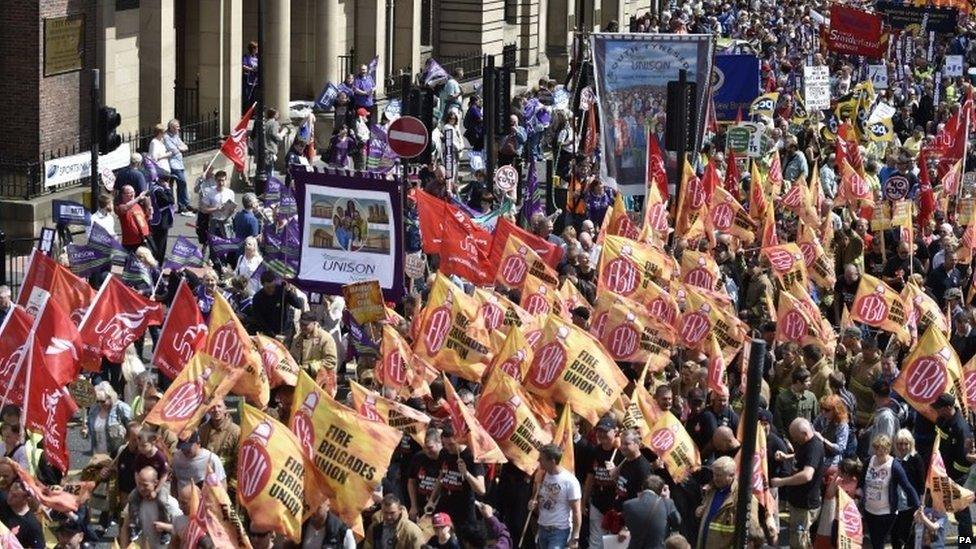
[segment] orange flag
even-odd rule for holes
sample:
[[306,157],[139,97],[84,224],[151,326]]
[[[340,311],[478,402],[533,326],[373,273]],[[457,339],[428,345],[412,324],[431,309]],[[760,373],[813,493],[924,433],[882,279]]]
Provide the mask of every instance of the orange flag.
[[809,344],[823,345],[823,340],[819,315],[813,317],[799,300],[788,292],[782,291],[779,295],[777,314],[777,322],[775,336],[776,342],[794,342],[802,346]]
[[679,316],[677,332],[679,340],[684,346],[702,350],[709,343],[706,336],[714,335],[728,364],[742,346],[748,332],[747,327],[734,313],[729,305],[722,304],[706,294],[688,286],[678,291],[685,301],[685,311]]
[[331,509],[344,523],[351,525],[356,524],[361,512],[370,506],[373,492],[385,476],[391,458],[401,439],[401,431],[377,421],[371,421],[333,399],[302,371],[297,382],[292,408],[291,429],[300,452],[313,467],[313,475],[322,492],[329,498]]
[[622,424],[629,429],[635,429],[640,433],[644,446],[649,446],[651,439],[651,427],[656,424],[663,412],[643,384],[643,380],[639,380],[634,386],[631,396],[625,403],[624,413]]
[[462,403],[450,381],[445,376],[444,381],[446,392],[446,401],[451,423],[457,437],[461,437],[466,443],[473,456],[474,461],[480,463],[504,463],[508,461],[496,442],[467,406]]
[[766,208],[762,225],[760,243],[762,247],[769,247],[778,245],[779,241],[777,229],[776,225],[775,212],[774,208]]
[[563,450],[562,458],[559,465],[568,471],[575,471],[574,433],[573,429],[572,412],[571,404],[565,404],[562,408],[553,435],[553,444],[559,447]]
[[534,357],[532,346],[530,346],[521,330],[510,330],[504,341],[495,356],[488,370],[489,374],[498,368],[519,382],[523,380]]
[[666,201],[664,199],[659,188],[655,185],[650,187],[648,195],[645,197],[644,212],[644,219],[640,236],[637,240],[648,243],[662,245],[671,231],[669,220],[669,214]]
[[648,448],[663,460],[666,468],[676,483],[681,482],[692,473],[700,468],[701,464],[698,449],[678,418],[669,411],[664,411],[650,429],[649,439],[647,444]]
[[709,219],[711,227],[720,232],[730,234],[740,240],[746,246],[755,240],[757,225],[738,201],[728,191],[721,187],[716,187],[712,196],[709,211]]
[[486,329],[490,331],[499,330],[506,334],[512,326],[519,327],[524,323],[532,320],[532,316],[521,307],[495,291],[476,287],[473,296],[478,302],[477,322],[483,323]]
[[597,299],[590,326],[590,334],[601,343],[615,361],[646,363],[651,373],[662,371],[670,361],[671,351],[677,340],[674,328],[655,319],[638,303],[611,292],[602,292]]
[[851,311],[851,320],[876,328],[884,330],[897,336],[898,340],[907,345],[912,341],[907,326],[908,317],[901,296],[890,287],[882,281],[868,274],[862,274],[861,278]]
[[646,286],[647,281],[666,281],[671,279],[674,271],[674,261],[672,257],[649,245],[621,237],[609,236],[604,241],[599,268],[598,287],[632,298],[637,291]]
[[[251,520],[250,530],[260,532],[274,531],[295,542],[300,542],[304,505],[308,499],[315,509],[322,501],[318,495],[313,499],[308,496],[315,492],[313,476],[306,468],[306,464],[298,438],[281,423],[254,407],[244,403],[241,415],[241,428],[237,470],[238,484],[238,501],[244,506]],[[300,401],[296,390],[296,403]]]
[[712,254],[689,249],[682,252],[681,265],[681,281],[689,285],[713,291],[718,291],[722,289],[721,274]]
[[226,368],[202,352],[196,352],[162,396],[160,400],[147,415],[144,422],[165,427],[180,438],[184,438],[197,428],[202,417],[217,402],[223,399],[244,373],[240,370]]
[[949,320],[933,298],[929,295],[913,281],[909,279],[901,293],[908,318],[907,324],[910,330],[924,332],[928,326],[933,325],[944,333],[949,333],[950,327]]
[[955,255],[957,261],[964,264],[967,264],[971,262],[973,255],[974,249],[976,249],[976,223],[970,223],[967,227],[962,236],[962,240],[956,250]]
[[932,507],[937,511],[944,513],[954,513],[967,508],[976,498],[972,491],[957,484],[949,477],[939,449],[941,437],[936,435],[929,470],[926,480],[926,488],[932,496]]
[[398,331],[389,325],[382,325],[382,337],[379,352],[379,358],[375,370],[376,380],[383,386],[394,390],[401,394],[409,395],[414,384],[414,379],[417,374],[413,366],[412,358],[414,353]]
[[603,238],[608,235],[614,235],[636,240],[640,237],[640,232],[629,216],[624,204],[622,194],[618,192],[615,196],[614,202],[611,207],[606,213],[599,233],[597,237],[597,243],[602,244]]
[[707,389],[721,394],[728,395],[729,391],[726,375],[727,369],[727,361],[724,355],[716,337],[710,333],[705,349],[705,353],[708,358],[708,362],[706,384]]
[[252,339],[261,359],[265,371],[269,381],[270,389],[283,385],[294,386],[297,381],[299,366],[287,348],[278,340],[258,333]]
[[571,321],[571,314],[574,309],[581,306],[592,312],[592,307],[573,282],[567,278],[563,282],[559,289],[559,299],[561,303],[561,308],[564,318]]
[[537,278],[531,275],[527,275],[522,291],[521,307],[532,316],[546,316],[551,313],[557,314],[561,314],[561,301],[557,290],[552,286]]
[[610,407],[627,383],[626,378],[609,355],[597,341],[584,331],[554,315],[550,315],[546,322],[529,371],[524,383],[528,391],[558,403],[572,402],[574,410],[592,424],[596,424],[598,420]]
[[265,407],[269,401],[270,387],[268,376],[262,364],[262,360],[254,349],[248,334],[230,305],[220,292],[215,292],[213,305],[210,314],[207,339],[204,348],[205,353],[218,362],[230,368],[242,370],[243,373],[232,390],[233,393],[244,397],[251,403],[260,408]]
[[503,249],[500,261],[497,266],[494,279],[495,283],[510,288],[522,288],[526,281],[527,276],[531,275],[554,288],[558,285],[558,275],[554,268],[548,264],[528,245],[514,233],[510,233]]
[[73,513],[77,511],[81,502],[78,496],[70,492],[59,489],[55,490],[41,483],[17,462],[12,459],[5,458],[6,463],[14,469],[26,492],[44,506],[63,513]]
[[428,302],[419,319],[420,330],[412,348],[415,354],[441,371],[454,374],[471,381],[479,382],[492,357],[489,334],[477,320],[479,305],[478,301],[467,295],[444,276],[437,274],[429,294]]
[[705,230],[702,216],[707,215],[708,205],[708,198],[705,187],[701,179],[695,175],[694,170],[688,161],[684,159],[681,190],[678,199],[678,205],[675,230],[678,235],[686,236],[690,239],[704,236]]
[[845,490],[839,489],[836,497],[838,528],[838,536],[837,547],[841,549],[858,549],[862,547],[863,537],[863,531],[862,516],[857,506],[857,502],[848,496]]
[[832,290],[836,283],[836,275],[832,259],[825,253],[822,243],[812,225],[800,224],[796,243],[802,253],[807,273],[818,287],[827,290]]
[[527,399],[519,382],[502,371],[493,370],[488,376],[475,412],[475,417],[499,446],[503,453],[511,463],[527,474],[532,475],[538,467],[540,447],[552,441],[552,436],[544,430],[528,404]]
[[873,194],[869,186],[863,177],[851,166],[846,159],[842,161],[839,174],[841,179],[837,196],[834,206],[837,207],[844,205],[849,205],[858,210],[862,206],[874,207],[874,199]]
[[935,327],[930,325],[903,361],[901,371],[892,385],[893,389],[921,414],[934,422],[936,418],[935,410],[929,406],[943,393],[954,393],[965,406],[967,399],[962,385],[963,377],[960,361],[944,333]]
[[350,392],[354,410],[367,419],[384,423],[405,433],[415,440],[420,446],[424,444],[426,432],[431,419],[428,415],[397,401],[386,398],[373,391],[367,389],[354,381],[350,381]]
[[782,197],[781,202],[782,206],[796,216],[804,223],[811,226],[819,226],[821,220],[806,184],[802,181],[797,181],[786,194]]
[[761,249],[761,254],[769,263],[780,290],[787,289],[796,284],[807,289],[807,275],[804,255],[796,243],[787,243],[782,245],[766,246]]

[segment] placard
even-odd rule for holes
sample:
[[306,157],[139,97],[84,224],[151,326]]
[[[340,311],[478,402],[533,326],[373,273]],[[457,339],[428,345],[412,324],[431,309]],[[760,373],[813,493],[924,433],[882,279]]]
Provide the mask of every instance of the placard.
[[876,90],[884,89],[888,89],[888,74],[887,67],[882,64],[878,65],[868,65],[868,77]]
[[946,55],[945,59],[945,63],[943,71],[944,76],[951,77],[963,76],[963,55]]
[[79,378],[68,384],[67,388],[69,393],[72,397],[79,408],[87,408],[95,404],[96,400],[95,390],[91,382],[87,379],[83,378]]
[[830,8],[830,28],[826,31],[827,49],[841,54],[862,55],[872,59],[882,59],[887,51],[887,37],[883,35],[882,15],[839,4],[832,4]]
[[418,279],[424,277],[426,268],[426,259],[422,251],[406,255],[405,272],[407,277],[413,279]]
[[354,283],[343,286],[342,291],[348,309],[358,324],[365,324],[382,320],[386,315],[382,292],[378,281],[370,279],[370,281]]
[[83,67],[85,18],[84,14],[75,14],[62,17],[44,18],[44,76],[47,77],[81,70]]
[[829,68],[826,66],[804,66],[804,102],[808,112],[830,109],[830,81]]

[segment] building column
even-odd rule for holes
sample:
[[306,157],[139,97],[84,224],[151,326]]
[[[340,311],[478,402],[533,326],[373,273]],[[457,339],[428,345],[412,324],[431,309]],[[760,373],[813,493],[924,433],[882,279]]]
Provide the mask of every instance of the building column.
[[175,97],[175,37],[173,0],[142,0],[139,10],[140,20],[139,65],[139,115],[142,126],[149,126],[161,123],[165,124],[173,117]]
[[[224,36],[227,31],[223,25],[224,0],[199,0],[199,42],[200,46],[198,58],[199,90],[199,111],[202,116],[213,111],[222,111],[223,100],[229,84],[224,77],[222,68]],[[227,133],[231,123],[226,112],[220,112],[221,131]]]
[[339,38],[340,32],[340,19],[341,12],[338,0],[318,0],[316,7],[316,24],[315,77],[318,87],[315,91],[316,94],[323,88],[327,82],[339,83],[343,79],[339,74],[338,56],[340,52]]
[[435,29],[435,49],[441,56],[464,55],[476,52],[484,54],[497,55],[502,53],[505,35],[505,0],[440,0],[439,10],[435,10],[437,25]]
[[412,74],[420,72],[421,32],[421,10],[422,0],[395,0],[394,15],[395,24],[394,35],[394,42],[392,66],[393,74],[400,70],[409,66]]
[[220,107],[222,126],[229,135],[243,114],[242,110],[249,107],[241,105],[242,91],[242,58],[246,50],[243,37],[243,0],[223,0],[222,24],[223,30],[222,62],[221,73],[222,78],[226,84]]
[[266,5],[265,22],[266,26],[265,33],[266,40],[264,46],[265,51],[260,53],[260,62],[264,64],[263,74],[265,78],[264,89],[266,107],[277,109],[280,114],[280,121],[284,124],[291,123],[288,116],[291,91],[290,80],[291,46],[291,11],[290,0],[267,0]]
[[385,66],[391,60],[385,59],[386,29],[386,0],[358,0],[356,4],[355,55],[353,72],[358,74],[360,64],[367,64],[375,56],[379,56],[376,72],[376,96],[380,97],[384,94],[385,84]]
[[518,34],[519,38],[518,51],[518,66],[523,67],[535,66],[538,62],[538,57],[540,38],[538,34],[539,0],[519,0],[518,9]]
[[577,4],[576,0],[570,0],[564,3],[549,0],[547,4],[546,33],[546,54],[550,64],[550,75],[561,82],[568,73],[572,44],[572,38],[576,25],[577,17],[581,15],[576,13]]

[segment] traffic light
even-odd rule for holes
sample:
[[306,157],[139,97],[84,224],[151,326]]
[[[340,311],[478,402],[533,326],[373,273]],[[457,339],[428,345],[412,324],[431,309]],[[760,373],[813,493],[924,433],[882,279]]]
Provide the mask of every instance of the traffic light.
[[685,141],[684,150],[693,152],[698,125],[698,115],[696,86],[695,82],[687,82],[683,84],[678,81],[669,81],[667,85],[665,139],[665,149],[673,151],[678,151],[681,140]]
[[111,152],[118,148],[122,142],[122,138],[115,132],[121,123],[121,117],[115,108],[106,106],[100,107],[98,115],[98,145],[100,154],[106,154]]
[[430,139],[431,131],[436,125],[433,114],[434,104],[434,96],[433,91],[427,88],[420,88],[414,87],[410,89],[408,104],[400,110],[404,114],[418,118],[426,127],[428,134],[428,145],[424,152],[409,162],[420,164],[425,164],[429,163],[433,146]]

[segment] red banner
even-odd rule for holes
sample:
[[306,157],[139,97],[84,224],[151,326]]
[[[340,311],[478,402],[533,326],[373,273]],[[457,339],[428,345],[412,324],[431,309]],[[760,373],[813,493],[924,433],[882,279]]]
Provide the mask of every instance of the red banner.
[[207,327],[195,298],[186,281],[182,279],[171,304],[163,326],[153,358],[153,364],[167,377],[172,380],[177,376],[196,351],[203,347],[206,340]]
[[27,395],[27,402],[24,408],[27,427],[42,434],[46,459],[64,474],[69,471],[69,456],[66,442],[67,422],[79,408],[68,392],[65,385],[56,380],[45,364],[45,356],[37,339],[31,338],[28,347],[27,367],[29,368],[28,377],[31,389]]
[[[161,324],[163,319],[162,305],[148,300],[123,284],[116,276],[108,275],[79,328],[85,348],[86,358],[103,356],[113,363],[121,363],[124,357],[125,349],[138,338],[143,336],[148,326]],[[85,364],[89,368],[97,368],[101,366],[96,359],[94,364]]]
[[32,318],[23,307],[17,305],[12,308],[0,326],[0,394],[6,402],[18,405],[23,404],[25,388],[25,372],[21,367],[24,357],[28,350],[27,341],[33,326]]
[[883,15],[868,12],[838,4],[833,4],[830,9],[830,25],[826,32],[826,40],[828,49],[842,54],[863,55],[870,58],[877,59],[881,58],[886,54],[888,37],[882,31]]

